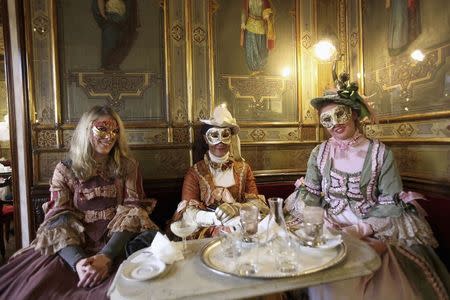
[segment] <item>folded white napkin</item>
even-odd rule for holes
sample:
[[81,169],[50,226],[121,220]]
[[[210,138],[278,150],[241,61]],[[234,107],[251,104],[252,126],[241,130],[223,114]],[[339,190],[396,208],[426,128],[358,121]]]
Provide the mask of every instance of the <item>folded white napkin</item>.
[[148,251],[144,250],[140,255],[133,259],[133,263],[135,259],[140,260],[139,256],[143,255],[143,257],[148,254],[149,250],[155,257],[167,264],[171,264],[175,262],[184,258],[181,248],[181,243],[172,242],[164,235],[158,232],[153,240],[151,245],[152,246],[148,247]]

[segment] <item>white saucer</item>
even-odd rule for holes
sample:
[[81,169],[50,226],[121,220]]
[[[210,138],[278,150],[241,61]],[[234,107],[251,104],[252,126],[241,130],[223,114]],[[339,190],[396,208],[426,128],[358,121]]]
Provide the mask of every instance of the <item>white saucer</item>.
[[[326,229],[324,227],[323,242],[323,243],[315,247],[307,246],[300,246],[303,247],[311,248],[326,249],[330,249],[335,247],[339,245],[343,242],[342,238],[340,234],[333,234]],[[300,238],[301,241],[304,234],[301,228],[300,230],[295,231],[296,236]]]
[[122,270],[122,277],[127,280],[132,281],[142,281],[150,279],[155,277],[159,275],[164,271],[166,267],[165,263],[157,259],[153,259],[146,262],[136,263],[132,263],[130,262],[125,265]]
[[320,245],[316,246],[318,247],[316,248],[327,249],[333,248],[339,245],[343,242],[342,238],[340,234],[336,235],[331,235],[331,234],[329,235],[324,235],[324,243]]

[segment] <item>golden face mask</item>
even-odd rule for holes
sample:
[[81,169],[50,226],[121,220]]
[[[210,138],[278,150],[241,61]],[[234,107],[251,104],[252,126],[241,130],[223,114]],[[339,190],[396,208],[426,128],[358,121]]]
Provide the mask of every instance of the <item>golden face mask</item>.
[[349,120],[351,119],[352,115],[352,113],[351,108],[345,105],[338,105],[329,111],[320,114],[320,122],[324,127],[329,129],[333,127],[338,124],[344,124]]
[[116,121],[114,120],[105,120],[103,121],[95,121],[93,122],[92,131],[94,138],[95,138],[99,140],[106,139],[108,138],[112,140],[116,138],[119,135],[120,131]]
[[206,131],[206,139],[208,144],[211,145],[216,145],[220,143],[227,144],[227,145],[231,143],[231,137],[232,133],[230,128],[224,128],[212,127]]

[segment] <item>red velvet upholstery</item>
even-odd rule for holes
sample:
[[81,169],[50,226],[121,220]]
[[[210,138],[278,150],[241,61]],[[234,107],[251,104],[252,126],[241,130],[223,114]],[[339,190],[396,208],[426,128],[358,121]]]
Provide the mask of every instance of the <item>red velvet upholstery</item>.
[[5,257],[5,237],[7,242],[9,241],[9,234],[11,223],[13,219],[14,212],[14,208],[13,205],[5,204],[5,201],[0,201],[0,252],[3,258]]

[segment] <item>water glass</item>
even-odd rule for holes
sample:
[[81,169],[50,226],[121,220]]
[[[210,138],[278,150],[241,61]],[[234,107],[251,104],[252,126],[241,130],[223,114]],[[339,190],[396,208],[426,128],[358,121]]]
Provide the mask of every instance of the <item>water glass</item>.
[[230,232],[229,228],[227,227],[222,227],[219,231],[220,246],[223,254],[225,257],[235,259],[240,256],[241,247],[240,244],[240,234],[236,232]]
[[323,207],[307,206],[304,208],[303,219],[303,230],[305,241],[308,245],[314,247],[320,245],[323,241],[323,228],[324,220],[323,221],[324,212]]
[[254,237],[257,233],[258,227],[258,223],[259,211],[257,207],[252,205],[253,206],[245,206],[241,207],[240,212],[240,221],[242,229],[243,241],[248,242],[254,242]]
[[245,242],[243,239],[239,239],[239,251],[240,255],[236,258],[236,271],[239,275],[244,276],[251,276],[257,274],[259,270],[259,261],[260,249],[257,236],[255,236],[252,243]]
[[298,268],[299,263],[298,261],[298,257],[296,249],[293,247],[288,247],[276,253],[276,262],[277,270],[283,273],[289,273],[296,272]]

